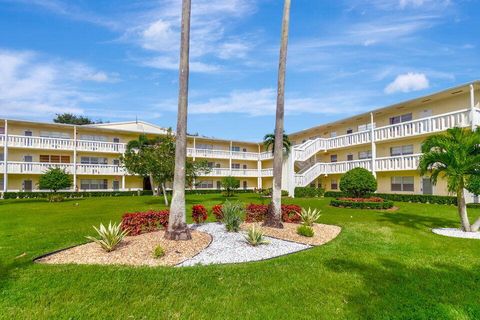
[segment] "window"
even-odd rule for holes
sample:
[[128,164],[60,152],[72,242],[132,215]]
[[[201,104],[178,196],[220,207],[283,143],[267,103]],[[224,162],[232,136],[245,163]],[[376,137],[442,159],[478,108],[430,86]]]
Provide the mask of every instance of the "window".
[[41,137],[52,138],[69,139],[70,137],[71,136],[67,133],[51,131],[40,131],[40,135]]
[[120,165],[120,160],[118,159],[113,159],[113,165],[118,165],[116,166]]
[[25,132],[24,130],[24,135],[27,136],[32,136],[33,134],[31,130],[26,130]]
[[[363,124],[358,126],[358,131],[360,132],[364,131],[368,131],[371,130],[372,126],[372,124],[370,123],[366,123],[368,124]],[[373,127],[375,128],[375,123],[373,123]]]
[[83,157],[82,155],[81,160],[81,164],[108,164],[108,159],[103,157],[89,157],[87,156]]
[[207,165],[208,168],[213,168],[215,164],[214,162],[208,162]]
[[247,165],[245,163],[243,166],[243,169],[247,169]]
[[347,157],[347,161],[353,161],[354,159],[354,158],[353,154],[348,154]]
[[45,163],[70,163],[70,156],[56,155],[40,155],[39,158],[40,162]]
[[33,162],[33,157],[29,155],[25,155],[23,158],[24,162]]
[[2,176],[0,179],[0,190],[4,190],[4,179]]
[[337,162],[338,158],[337,159],[337,155],[332,155],[330,156],[331,162]]
[[408,114],[401,115],[399,116],[395,116],[390,118],[390,124],[396,124],[413,120],[412,113],[408,113]]
[[216,163],[215,166],[215,168],[220,168],[221,167],[220,163]]
[[114,180],[113,183],[112,188],[113,186],[113,190],[119,190],[120,188],[120,184],[118,180]]
[[108,189],[108,180],[106,179],[82,179],[80,183],[80,188],[83,190],[104,190]]
[[209,150],[213,150],[213,145],[211,144],[196,144],[196,149]]
[[5,160],[4,153],[0,153],[0,161],[4,161]]
[[5,127],[0,127],[0,134],[5,134]]
[[24,180],[23,183],[23,190],[29,192],[31,192],[33,189],[33,184],[32,180]]
[[405,146],[392,147],[390,148],[390,152],[391,156],[393,156],[408,155],[413,154],[413,145],[403,145]]
[[104,136],[96,135],[80,135],[79,141],[80,140],[97,141],[102,142],[106,142],[107,140],[108,139]]
[[414,177],[412,176],[408,176],[406,177],[392,177],[391,180],[391,191],[414,191]]
[[216,189],[220,190],[221,188],[221,181],[216,181]]
[[238,152],[240,152],[240,147],[238,146],[232,146],[231,149],[231,151]]
[[213,181],[209,180],[205,180],[207,181],[201,181],[198,185],[199,188],[204,189],[213,189]]
[[333,190],[337,190],[338,188],[338,184],[336,179],[332,179],[331,182],[331,189]]
[[337,137],[337,132],[331,132],[330,135],[330,137]]
[[232,163],[231,166],[232,169],[240,169],[240,164],[238,163]]
[[353,129],[349,128],[350,129],[347,129],[346,133],[348,134],[352,134],[353,133]]
[[113,138],[113,142],[116,143],[120,143],[120,139],[118,138]]
[[367,151],[363,151],[359,152],[358,157],[361,160],[365,159],[369,159],[372,158],[372,154],[371,150]]
[[245,148],[243,148],[243,152],[247,152],[247,149]]
[[245,191],[248,187],[248,185],[247,181],[243,181],[243,188]]

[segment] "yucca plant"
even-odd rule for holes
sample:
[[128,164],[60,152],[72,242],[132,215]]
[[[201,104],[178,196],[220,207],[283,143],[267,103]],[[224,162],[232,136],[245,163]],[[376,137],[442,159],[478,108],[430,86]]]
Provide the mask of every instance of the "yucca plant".
[[223,205],[222,209],[223,215],[223,221],[228,232],[238,232],[242,221],[241,216],[244,210],[243,205],[239,202],[231,202],[227,200]]
[[321,215],[321,210],[314,209],[308,208],[307,210],[303,208],[302,209],[300,215],[301,220],[303,225],[312,227],[311,226],[317,221]]
[[245,237],[248,243],[253,246],[256,246],[270,243],[266,240],[265,240],[263,232],[260,228],[253,225],[248,231],[246,236]]
[[110,221],[108,227],[105,227],[101,222],[99,228],[92,226],[95,230],[100,238],[99,239],[91,236],[87,236],[86,238],[93,241],[98,244],[107,252],[112,252],[129,232],[121,229],[121,224],[112,224]]

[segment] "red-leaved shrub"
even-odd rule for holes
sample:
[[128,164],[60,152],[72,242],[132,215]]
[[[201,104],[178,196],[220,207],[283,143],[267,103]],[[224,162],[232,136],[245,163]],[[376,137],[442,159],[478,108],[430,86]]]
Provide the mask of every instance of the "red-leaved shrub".
[[215,217],[217,221],[222,221],[224,216],[223,217],[222,205],[220,204],[216,205],[215,204],[212,208],[212,212]]
[[342,201],[357,202],[368,202],[372,203],[379,202],[384,202],[384,199],[378,197],[362,198],[353,198],[344,197],[337,199]]
[[202,223],[207,220],[208,216],[207,209],[202,205],[194,205],[192,209],[192,217],[196,224],[201,223]]
[[[256,222],[260,222],[264,220],[266,216],[268,209],[268,205],[250,204],[246,206],[246,217],[245,221],[248,223]],[[301,207],[297,205],[282,205],[282,221],[289,223],[299,223],[300,219]]]
[[121,225],[123,230],[128,231],[128,236],[135,236],[140,234],[154,231],[159,230],[159,226],[163,226],[165,229],[168,225],[169,215],[169,210],[157,211],[150,210],[150,211],[145,212],[125,213],[122,217]]

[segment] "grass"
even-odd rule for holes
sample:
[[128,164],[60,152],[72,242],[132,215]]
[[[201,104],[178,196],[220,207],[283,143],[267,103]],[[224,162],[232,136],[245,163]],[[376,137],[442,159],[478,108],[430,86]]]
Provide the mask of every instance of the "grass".
[[[145,197],[120,197],[64,201],[60,203],[50,203],[40,200],[0,200],[0,319],[201,319],[366,319],[475,319],[480,313],[480,242],[475,240],[454,239],[431,234],[431,227],[458,227],[458,220],[455,207],[435,205],[395,203],[401,208],[395,212],[354,210],[328,207],[329,199],[289,199],[284,201],[322,209],[321,222],[339,225],[344,229],[338,238],[329,244],[299,253],[267,261],[234,265],[181,268],[162,268],[110,266],[41,265],[32,263],[32,259],[39,255],[86,241],[84,236],[93,234],[92,225],[118,221],[123,212],[139,210],[164,208],[161,198]],[[187,196],[189,215],[192,205],[202,203],[208,207],[223,202],[224,198],[219,195],[192,196]],[[237,196],[240,201],[260,203],[269,201],[252,194]],[[470,215],[477,216],[480,210],[470,209]]]

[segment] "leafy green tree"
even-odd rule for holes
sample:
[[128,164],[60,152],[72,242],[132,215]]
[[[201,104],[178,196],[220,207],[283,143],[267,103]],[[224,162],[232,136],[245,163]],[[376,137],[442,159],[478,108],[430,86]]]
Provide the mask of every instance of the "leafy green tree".
[[[54,167],[49,169],[39,177],[39,189],[47,189],[55,193],[59,190],[70,188],[72,185],[72,180],[71,176],[67,173],[63,169]],[[49,201],[53,202],[54,201],[62,201],[64,197],[56,196],[49,196]]]
[[473,194],[478,196],[479,194],[480,196],[480,175],[471,175],[468,179],[466,185],[466,189]]
[[[268,152],[271,148],[272,154],[274,154],[275,146],[275,134],[266,134],[264,137],[263,144]],[[290,153],[291,149],[291,143],[287,134],[283,133],[283,147],[284,153],[288,155]]]
[[[120,158],[121,162],[128,172],[149,178],[155,195],[159,195],[160,187],[164,196],[165,204],[168,205],[168,199],[165,185],[173,181],[175,168],[175,139],[170,129],[167,134],[163,136],[157,137],[151,139],[144,135],[139,136],[137,140],[130,141],[127,145],[126,152]],[[194,162],[187,159],[185,168],[186,172],[186,185],[191,187],[200,173],[209,173],[208,162],[205,160]]]
[[80,116],[69,113],[65,113],[61,114],[56,114],[56,117],[52,120],[56,123],[68,124],[79,125],[93,124],[97,123],[101,123],[101,121],[95,121],[89,118],[84,116]]
[[240,181],[231,176],[227,176],[223,178],[222,179],[221,184],[223,189],[225,190],[227,198],[228,197],[233,196],[235,192],[240,186]]
[[375,178],[371,172],[363,168],[354,168],[345,173],[341,178],[339,186],[341,191],[348,196],[359,198],[362,198],[371,193],[375,192],[377,189],[377,182]]
[[480,130],[472,131],[460,128],[448,129],[446,133],[439,134],[428,137],[422,144],[422,155],[420,161],[419,168],[422,175],[429,173],[432,182],[435,186],[439,178],[446,179],[448,191],[456,194],[458,212],[462,227],[464,231],[478,231],[480,227],[480,217],[471,225],[468,217],[465,196],[465,190],[470,180],[470,188],[473,190],[477,188],[476,176],[480,175]]

